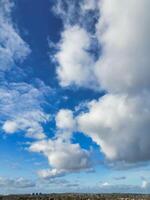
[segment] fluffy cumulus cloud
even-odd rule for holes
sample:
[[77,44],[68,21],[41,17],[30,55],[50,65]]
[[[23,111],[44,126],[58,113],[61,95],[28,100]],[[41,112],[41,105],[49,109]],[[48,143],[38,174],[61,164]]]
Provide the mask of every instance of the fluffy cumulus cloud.
[[124,161],[127,163],[150,161],[149,147],[150,149],[149,134],[150,106],[149,102],[150,92],[150,61],[149,57],[150,45],[149,34],[150,36],[150,16],[149,12],[150,0],[135,0],[127,1],[121,0],[107,1],[104,0],[95,2],[84,1],[81,7],[84,10],[93,10],[96,6],[100,14],[95,25],[95,30],[94,34],[97,39],[101,52],[96,61],[93,60],[93,55],[87,51],[92,42],[90,33],[77,21],[78,25],[66,26],[60,42],[60,48],[56,55],[59,65],[57,72],[61,86],[66,86],[74,84],[78,86],[93,88],[97,86],[101,89],[105,90],[106,94],[98,100],[92,101],[87,104],[88,111],[80,113],[77,118],[78,129],[93,139],[100,147],[101,152],[103,152],[108,160],[115,161]]
[[84,86],[91,87],[92,83],[96,85],[97,83],[104,89],[110,92],[120,92],[124,91],[129,92],[138,92],[138,90],[149,89],[150,84],[149,79],[149,56],[150,44],[149,40],[150,28],[149,30],[150,19],[148,7],[150,3],[148,0],[138,1],[133,0],[124,2],[123,0],[119,1],[120,0],[110,1],[112,0],[104,1],[83,1],[81,5],[82,10],[92,10],[96,7],[99,9],[100,15],[95,27],[95,36],[98,40],[98,42],[101,47],[102,52],[97,62],[93,63],[92,57],[86,50],[89,48],[91,40],[91,35],[83,28],[77,20],[77,25],[67,26],[62,34],[62,38],[60,42],[60,50],[56,55],[59,65],[57,72],[60,83],[63,86],[74,84],[84,87]]
[[71,139],[72,135],[72,132],[74,132],[76,128],[76,122],[72,111],[67,109],[61,109],[57,114],[55,119],[56,121],[57,132],[57,136],[60,136],[58,137],[64,139],[62,140],[67,140]]
[[56,125],[59,129],[69,131],[73,131],[75,126],[75,120],[74,122],[73,112],[72,114],[71,110],[66,109],[63,109],[59,110],[59,111],[56,116]]
[[[101,16],[97,24],[97,32],[96,32],[99,42],[102,47],[102,54],[95,65],[96,74],[102,88],[110,92],[97,101],[94,101],[89,104],[89,112],[81,114],[79,117],[79,125],[82,131],[90,135],[96,143],[100,145],[101,150],[109,160],[123,160],[127,162],[147,161],[150,159],[149,152],[150,143],[149,142],[149,129],[150,131],[149,122],[150,118],[149,99],[149,66],[150,62],[148,52],[150,47],[149,38],[149,28],[146,28],[150,22],[150,16],[147,7],[150,2],[146,0],[142,1],[119,1],[101,1],[99,5],[100,5]],[[141,22],[145,20],[145,24]]]
[[56,131],[55,137],[51,139],[47,139],[34,142],[29,146],[29,151],[32,152],[42,153],[48,160],[50,167],[49,169],[42,169],[38,171],[38,175],[43,178],[46,179],[50,179],[63,176],[69,173],[79,172],[84,170],[88,170],[91,169],[91,164],[90,153],[91,152],[84,149],[82,149],[78,143],[72,143],[71,141],[72,137],[72,133],[74,130],[76,126],[75,125],[75,120],[72,111],[71,111],[67,109],[61,109],[57,114],[55,119],[56,121],[57,133]]
[[97,32],[96,34],[100,44],[102,45],[102,55],[96,64],[95,70],[98,79],[103,88],[110,92],[138,92],[144,89],[149,89],[150,85],[150,66],[149,68],[150,62],[149,56],[150,46],[150,42],[149,38],[150,30],[150,16],[148,8],[150,6],[150,2],[148,0],[138,1],[134,0],[130,1],[119,0],[111,1],[112,0],[105,1],[101,0],[99,4],[101,15],[97,24]]
[[123,160],[128,162],[132,162],[148,160],[150,159],[149,150],[150,143],[149,142],[149,135],[150,125],[149,127],[150,111],[149,94],[144,94],[141,96],[136,96],[130,97],[126,95],[116,95],[108,94],[96,101],[90,102],[88,106],[90,112],[79,114],[78,121],[81,132],[82,131],[88,135],[101,147],[101,151],[105,154],[108,159],[113,160]]
[[63,1],[57,1],[55,8],[54,9],[55,13],[60,16],[62,20],[64,25],[64,29],[61,34],[61,38],[58,44],[58,50],[55,56],[55,58],[58,64],[57,70],[57,74],[59,83],[62,87],[73,85],[85,87],[89,87],[93,89],[97,89],[98,83],[95,77],[95,73],[93,69],[95,57],[96,56],[94,53],[98,47],[94,33],[96,28],[95,26],[96,20],[99,14],[98,11],[98,1],[93,0],[87,1],[88,0],[76,1],[71,2],[67,0]]
[[93,86],[94,82],[94,75],[92,70],[93,66],[93,59],[90,55],[88,51],[88,50],[90,46],[90,37],[86,30],[76,25],[75,26],[71,26],[67,27],[63,33],[62,32],[61,40],[59,44],[59,50],[56,55],[55,55],[59,65],[57,69],[58,78],[60,82],[60,85],[64,87],[67,86],[74,84],[80,86],[89,86],[87,87]]
[[51,178],[64,175],[65,174],[69,172],[78,172],[84,169],[90,168],[90,161],[89,156],[90,156],[89,152],[81,148],[79,144],[72,144],[68,141],[69,142],[65,142],[58,138],[54,140],[50,139],[48,140],[44,140],[32,143],[30,147],[29,148],[30,151],[34,152],[38,152],[44,154],[48,159],[50,165],[52,169],[43,170],[39,171],[39,175],[44,178]]

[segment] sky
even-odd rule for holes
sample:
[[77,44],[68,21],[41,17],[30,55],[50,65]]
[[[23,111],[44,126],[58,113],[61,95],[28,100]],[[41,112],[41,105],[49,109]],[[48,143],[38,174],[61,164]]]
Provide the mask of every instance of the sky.
[[59,192],[74,192],[109,193],[113,192],[150,193],[150,60],[149,56],[150,48],[150,14],[149,10],[150,0],[47,0],[0,0],[0,194],[40,192],[44,193]]

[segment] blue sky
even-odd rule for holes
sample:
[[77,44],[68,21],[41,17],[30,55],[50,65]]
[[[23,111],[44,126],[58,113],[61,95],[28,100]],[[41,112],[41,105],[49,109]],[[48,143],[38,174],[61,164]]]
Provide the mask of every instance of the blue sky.
[[85,0],[80,1],[72,0],[20,0],[0,0],[0,7],[0,161],[0,193],[61,192],[129,192],[150,193],[150,167],[149,163],[150,159],[150,140],[149,134],[150,106],[149,99],[150,95],[149,58],[150,42],[149,38],[150,30],[149,31],[150,16],[148,8],[150,4],[149,0],[133,0],[129,1],[119,0],[109,1]]

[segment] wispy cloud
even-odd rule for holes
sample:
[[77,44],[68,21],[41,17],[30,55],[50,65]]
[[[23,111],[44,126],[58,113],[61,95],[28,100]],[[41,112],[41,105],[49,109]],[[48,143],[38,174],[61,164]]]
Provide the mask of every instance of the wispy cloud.
[[121,176],[117,177],[114,177],[114,179],[118,181],[123,180],[127,179],[126,178],[126,176]]
[[21,189],[26,188],[31,188],[36,186],[35,182],[34,182],[30,180],[25,179],[21,177],[20,178],[12,179],[1,177],[0,178],[0,188],[6,188],[10,189],[19,188]]
[[14,4],[12,1],[6,0],[2,0],[0,3],[0,47],[0,70],[3,71],[8,70],[19,62],[22,62],[31,51],[30,47],[29,46],[20,36],[17,29],[16,30],[15,26],[12,21],[11,14]]
[[12,16],[13,9],[15,5],[12,1],[6,0],[2,0],[0,4],[0,30],[1,28],[0,37],[0,68],[1,72],[0,76],[1,80],[0,99],[0,113],[1,117],[0,122],[2,129],[5,133],[12,134],[16,132],[23,131],[27,137],[36,138],[40,139],[46,137],[43,129],[42,124],[49,120],[49,115],[45,113],[42,107],[45,101],[44,98],[46,92],[48,94],[50,89],[41,81],[36,81],[36,84],[30,84],[22,81],[22,82],[15,81],[15,76],[13,81],[8,81],[5,75],[9,70],[10,76],[12,71],[16,71],[18,74],[19,64],[25,60],[31,51],[29,46],[21,37],[17,28],[16,29],[16,24],[13,23]]
[[[44,95],[45,89],[43,92],[43,86],[44,85],[35,87],[26,83],[11,83],[13,84],[5,85],[0,91],[1,100],[0,101],[0,106],[1,120],[2,128],[6,133],[11,134],[20,131],[24,131],[26,136],[28,137],[41,139],[45,137],[44,131],[42,127],[42,123],[46,123],[50,118],[49,119],[50,116],[44,112],[42,106],[44,103]],[[47,92],[49,92],[48,89]]]

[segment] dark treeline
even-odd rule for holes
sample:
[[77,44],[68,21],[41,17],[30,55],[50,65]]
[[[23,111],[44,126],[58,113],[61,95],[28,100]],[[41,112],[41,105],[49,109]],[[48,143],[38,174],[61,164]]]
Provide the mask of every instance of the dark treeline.
[[150,195],[134,194],[48,194],[34,193],[30,195],[14,195],[0,196],[0,200],[150,200]]

